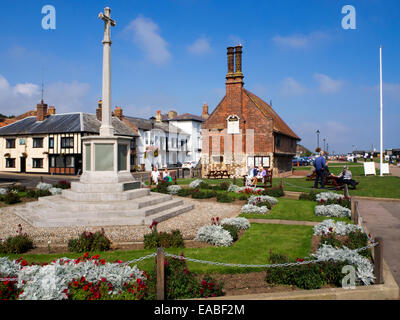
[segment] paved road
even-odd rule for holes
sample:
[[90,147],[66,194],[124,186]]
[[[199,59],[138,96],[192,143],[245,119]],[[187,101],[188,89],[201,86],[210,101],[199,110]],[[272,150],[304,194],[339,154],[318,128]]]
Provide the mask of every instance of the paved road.
[[40,181],[43,176],[43,182],[52,184],[56,183],[61,180],[75,181],[79,178],[72,176],[47,175],[33,174],[24,174],[4,173],[0,173],[0,184],[9,182],[20,183],[20,184],[30,188],[35,187]]
[[398,285],[400,286],[400,250],[399,246],[400,242],[400,201],[395,202],[393,201],[385,201],[363,200],[358,199],[360,213],[367,228],[374,237],[379,236],[383,238],[384,242],[384,258],[389,266]]

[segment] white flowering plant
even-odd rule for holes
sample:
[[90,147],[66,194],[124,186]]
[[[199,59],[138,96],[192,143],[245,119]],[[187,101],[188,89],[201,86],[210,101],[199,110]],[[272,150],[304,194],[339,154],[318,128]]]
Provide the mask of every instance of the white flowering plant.
[[333,205],[317,205],[315,208],[315,215],[317,216],[338,217],[346,217],[350,218],[351,216],[351,210],[342,206],[335,204],[331,204]]
[[336,193],[330,192],[323,192],[321,193],[316,194],[316,201],[319,202],[323,201],[325,202],[329,200],[337,200],[346,198],[344,196]]
[[330,245],[323,244],[317,251],[314,255],[313,253],[312,256],[318,259],[330,259],[334,261],[347,261],[356,267],[356,274],[357,278],[356,281],[365,285],[369,285],[374,283],[375,279],[374,273],[374,269],[372,263],[366,258],[362,256],[355,250],[351,250],[346,247],[340,248],[335,248]]
[[231,246],[233,242],[233,239],[230,233],[221,226],[219,225],[207,225],[199,228],[196,235],[195,240],[196,241],[204,242],[209,243],[215,246],[222,246],[224,247]]
[[42,182],[39,182],[36,187],[37,189],[42,190],[48,190],[53,187],[51,184],[46,183]]
[[226,218],[222,219],[221,224],[222,225],[231,225],[235,226],[238,230],[247,230],[250,226],[248,219],[241,217],[238,217],[234,218]]
[[263,188],[251,187],[250,186],[242,187],[236,186],[238,185],[231,184],[228,188],[228,192],[240,193],[249,194],[262,194],[260,193],[264,190]]
[[169,194],[173,194],[174,195],[178,193],[180,189],[181,190],[182,188],[178,185],[171,185],[167,187],[167,190]]
[[4,276],[17,278],[16,287],[23,292],[19,296],[19,300],[60,300],[67,299],[71,290],[71,284],[78,279],[82,282],[90,283],[102,281],[107,282],[109,290],[108,294],[112,297],[121,293],[128,284],[134,282],[141,283],[145,281],[146,275],[135,266],[121,265],[122,261],[118,261],[115,263],[109,263],[102,259],[99,260],[98,254],[90,258],[86,252],[85,257],[76,259],[63,258],[56,260],[49,264],[37,265],[33,265],[29,266],[25,260],[20,260],[11,261],[7,258],[0,258],[0,276]]
[[52,187],[47,190],[53,195],[59,195],[61,194],[63,189],[54,187]]
[[189,184],[189,188],[194,189],[198,188],[202,182],[203,183],[205,182],[201,179],[197,179],[193,181]]
[[241,207],[241,213],[248,214],[268,214],[269,212],[269,210],[267,206],[259,206],[251,204],[247,204]]
[[272,206],[276,205],[278,202],[279,201],[275,198],[271,196],[265,195],[260,195],[254,196],[255,195],[248,197],[248,204],[256,205],[263,202],[267,202]]
[[328,219],[314,226],[314,235],[320,235],[334,233],[334,234],[343,236],[347,235],[352,232],[361,231],[363,230],[360,226],[339,221],[340,222],[335,222],[334,220],[330,219]]

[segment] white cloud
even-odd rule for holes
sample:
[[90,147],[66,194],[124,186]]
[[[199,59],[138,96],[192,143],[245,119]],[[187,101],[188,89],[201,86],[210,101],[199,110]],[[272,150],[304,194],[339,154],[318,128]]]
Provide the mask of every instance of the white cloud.
[[282,95],[286,96],[301,95],[305,94],[309,92],[309,89],[291,77],[288,77],[283,80],[280,91]]
[[[11,86],[5,77],[0,74],[0,113],[8,115],[12,114],[17,115],[24,113],[30,110],[34,110],[38,102],[39,104],[41,97],[41,91],[39,85],[32,83],[21,83]],[[55,82],[45,87],[44,97],[45,102],[50,105],[54,105],[57,109],[57,113],[64,112],[73,112],[82,111],[86,104],[85,99],[90,89],[89,84],[76,82],[67,83],[63,82]]]
[[188,51],[193,54],[199,55],[206,54],[212,51],[211,48],[209,41],[205,36],[201,36],[203,37],[198,38],[194,43],[187,47]]
[[296,49],[303,49],[313,45],[322,41],[328,38],[328,35],[325,33],[317,31],[319,32],[313,32],[307,35],[301,34],[297,34],[286,36],[277,35],[272,39],[275,44],[281,47],[291,48]]
[[343,86],[343,82],[338,80],[335,80],[326,75],[317,73],[315,73],[314,76],[315,80],[318,82],[319,86],[319,90],[323,93],[334,93],[340,91]]
[[171,55],[168,49],[168,44],[160,35],[160,29],[158,25],[154,23],[152,19],[139,15],[135,20],[131,21],[129,25],[124,29],[127,31],[133,32],[133,41],[145,54],[147,58],[152,62],[161,65],[166,63],[171,59]]

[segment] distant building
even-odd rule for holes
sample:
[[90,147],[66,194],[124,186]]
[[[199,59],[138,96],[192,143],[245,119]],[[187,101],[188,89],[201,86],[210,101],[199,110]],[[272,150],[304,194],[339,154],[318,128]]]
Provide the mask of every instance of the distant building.
[[299,157],[307,155],[311,155],[313,153],[310,150],[303,146],[304,145],[297,144],[296,149],[296,156]]
[[242,46],[227,47],[228,71],[226,78],[226,93],[215,109],[203,123],[202,137],[203,141],[202,168],[204,177],[210,170],[226,170],[232,175],[239,177],[247,173],[250,165],[261,166],[273,170],[274,176],[283,176],[291,174],[292,166],[292,159],[296,154],[297,142],[301,140],[279,116],[270,105],[249,91],[244,88],[242,68]]

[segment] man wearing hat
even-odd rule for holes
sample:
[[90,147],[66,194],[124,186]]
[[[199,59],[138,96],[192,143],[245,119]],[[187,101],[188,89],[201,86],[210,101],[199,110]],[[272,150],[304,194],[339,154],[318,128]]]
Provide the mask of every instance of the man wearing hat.
[[320,179],[321,182],[321,189],[325,188],[324,187],[325,177],[324,172],[324,168],[326,164],[326,162],[324,156],[324,151],[320,151],[320,156],[315,159],[314,164],[316,175],[315,183],[314,184],[314,188],[318,189],[318,185]]

